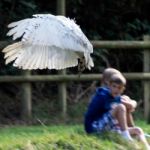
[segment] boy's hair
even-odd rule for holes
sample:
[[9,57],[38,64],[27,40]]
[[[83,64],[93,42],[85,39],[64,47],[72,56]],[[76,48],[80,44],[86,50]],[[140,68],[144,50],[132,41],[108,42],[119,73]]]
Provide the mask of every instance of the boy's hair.
[[104,85],[108,86],[108,84],[112,75],[115,74],[120,74],[122,73],[118,70],[113,68],[107,68],[103,71],[102,75],[102,79],[101,83]]
[[121,74],[114,74],[110,77],[110,81],[108,82],[113,83],[115,83],[120,84],[124,86],[126,85],[126,81],[125,77]]

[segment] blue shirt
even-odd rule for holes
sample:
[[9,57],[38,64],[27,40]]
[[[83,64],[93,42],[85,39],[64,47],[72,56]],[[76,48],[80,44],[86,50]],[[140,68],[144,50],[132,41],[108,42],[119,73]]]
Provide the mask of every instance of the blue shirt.
[[114,98],[110,93],[109,89],[104,87],[99,87],[101,88],[97,88],[95,95],[93,96],[90,103],[88,107],[88,109],[85,115],[84,122],[85,130],[87,133],[91,133],[93,132],[92,125],[93,122],[98,120],[102,117],[104,113],[109,112],[111,109],[111,104],[115,102],[116,103],[121,103],[120,96],[118,96]]

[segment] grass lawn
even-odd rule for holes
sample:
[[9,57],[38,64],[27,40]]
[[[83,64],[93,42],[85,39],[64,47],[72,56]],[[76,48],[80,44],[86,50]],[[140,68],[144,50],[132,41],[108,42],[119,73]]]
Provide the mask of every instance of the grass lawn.
[[[1,127],[0,130],[0,150],[144,150],[140,142],[135,142],[131,144],[124,140],[118,135],[114,134],[106,134],[102,136],[95,136],[97,135],[87,136],[85,133],[82,125],[59,125],[55,126],[15,126],[9,127],[11,126]],[[146,133],[150,133],[150,126],[146,124],[146,123],[142,121],[138,121],[137,124],[138,125],[142,127]]]

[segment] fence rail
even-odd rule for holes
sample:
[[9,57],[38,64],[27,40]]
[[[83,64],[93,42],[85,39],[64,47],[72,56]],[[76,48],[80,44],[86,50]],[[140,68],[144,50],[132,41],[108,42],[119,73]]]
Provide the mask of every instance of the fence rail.
[[[0,83],[4,82],[7,83],[14,82],[18,83],[27,82],[61,82],[78,81],[87,81],[98,80],[99,82],[100,78],[101,80],[102,74],[83,74],[79,76],[78,74],[76,75],[69,74],[71,75],[36,75],[20,76],[0,76]],[[129,80],[150,80],[150,73],[123,73],[125,77]]]
[[150,42],[148,41],[123,41],[117,40],[119,41],[91,41],[92,45],[93,43],[94,48],[98,48],[113,49],[124,49],[122,50],[129,49],[150,49]]
[[[123,49],[121,50],[130,49],[150,49],[150,42],[148,41],[122,41],[124,40],[120,41],[121,40],[115,41],[93,41],[92,39],[91,43],[93,44],[94,48],[98,48],[113,49]],[[0,49],[2,49],[6,46],[12,43],[12,41],[0,41]]]

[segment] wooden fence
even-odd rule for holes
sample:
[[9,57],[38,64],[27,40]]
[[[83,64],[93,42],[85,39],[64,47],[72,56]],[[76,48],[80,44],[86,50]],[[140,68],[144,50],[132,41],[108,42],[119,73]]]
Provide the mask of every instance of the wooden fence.
[[[41,75],[36,75],[32,76],[30,71],[24,71],[22,76],[0,76],[0,82],[11,83],[9,82],[21,83],[22,91],[22,95],[21,99],[22,103],[22,118],[27,119],[31,118],[32,116],[32,107],[31,82],[54,82],[52,81],[58,82],[59,94],[59,101],[61,98],[62,102],[62,113],[65,118],[67,112],[66,89],[66,85],[68,81],[85,81],[100,80],[101,78],[101,74],[84,74],[79,77],[78,75],[66,75],[66,71],[61,71],[59,75],[45,75],[39,76]],[[122,49],[122,51],[126,49],[129,49],[134,50],[139,49],[143,50],[143,73],[123,73],[127,79],[132,80],[144,80],[144,114],[146,119],[150,122],[150,51],[150,47],[149,36],[145,36],[143,41],[91,41],[91,42],[95,48],[116,49]],[[57,13],[61,15],[65,15],[65,0],[57,0]],[[0,44],[0,49],[1,49],[10,43],[10,42],[5,41],[1,41]]]
[[[22,116],[24,119],[28,119],[32,117],[32,103],[31,86],[30,82],[58,82],[58,88],[60,85],[60,90],[61,88],[63,92],[59,93],[59,100],[62,100],[62,114],[65,118],[67,111],[66,90],[66,86],[67,82],[72,81],[79,81],[77,82],[85,81],[100,80],[101,78],[101,74],[82,74],[79,78],[79,75],[68,75],[64,74],[54,75],[31,75],[30,72],[26,71],[22,76],[0,76],[0,82],[11,83],[9,82],[21,83],[22,87],[22,98],[21,96],[22,104]],[[149,120],[150,108],[150,50],[149,52],[150,47],[150,43],[146,41],[92,41],[94,47],[99,48],[105,48],[118,49],[122,49],[122,51],[126,49],[143,49],[143,64],[144,72],[140,73],[123,73],[128,80],[140,80],[144,82],[144,114],[146,119]],[[66,95],[64,97],[63,93],[64,94]]]

